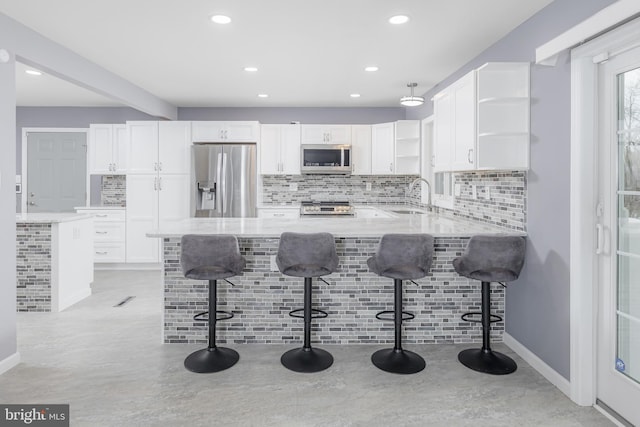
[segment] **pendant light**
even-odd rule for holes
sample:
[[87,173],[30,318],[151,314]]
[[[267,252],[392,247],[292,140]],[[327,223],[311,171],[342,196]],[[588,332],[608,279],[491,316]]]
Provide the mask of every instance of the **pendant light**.
[[405,96],[400,99],[400,103],[405,106],[411,107],[416,106],[422,105],[424,102],[424,97],[418,96],[414,96],[414,89],[417,85],[417,83],[408,83],[406,87],[409,87],[411,91],[411,96]]

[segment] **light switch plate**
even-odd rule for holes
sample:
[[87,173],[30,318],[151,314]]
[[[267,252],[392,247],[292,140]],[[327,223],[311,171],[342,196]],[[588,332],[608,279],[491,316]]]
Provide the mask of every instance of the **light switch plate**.
[[460,197],[461,195],[461,185],[460,183],[456,183],[455,185],[454,183],[454,194],[456,197]]
[[296,183],[290,183],[289,186],[289,190],[292,191],[298,191],[298,184]]
[[472,199],[476,200],[478,198],[477,195],[477,187],[474,183],[474,185],[472,185]]
[[279,271],[278,267],[276,263],[276,255],[271,255],[270,258],[270,271],[275,272]]
[[490,188],[489,186],[485,186],[484,188],[483,197],[485,200],[490,200],[491,198],[490,192]]
[[372,186],[371,182],[367,182],[366,185],[366,191],[370,191],[372,190]]

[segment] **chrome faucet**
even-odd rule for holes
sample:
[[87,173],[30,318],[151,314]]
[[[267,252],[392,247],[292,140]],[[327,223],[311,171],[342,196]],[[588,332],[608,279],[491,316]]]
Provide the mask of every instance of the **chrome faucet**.
[[427,179],[420,177],[411,182],[408,189],[408,193],[412,192],[416,184],[417,184],[422,181],[427,184],[428,190],[428,195],[427,204],[430,209],[431,207],[431,185]]

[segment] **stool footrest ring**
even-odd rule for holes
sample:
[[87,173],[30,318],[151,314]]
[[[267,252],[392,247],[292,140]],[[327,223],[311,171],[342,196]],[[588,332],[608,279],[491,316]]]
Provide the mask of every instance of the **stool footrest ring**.
[[[472,319],[468,317],[473,316],[480,316],[483,314],[480,312],[467,312],[469,313],[464,313],[460,318],[464,321],[475,323],[480,323],[483,321],[480,319]],[[493,323],[502,321],[503,319],[502,317],[494,314],[490,314],[490,323]]]
[[[311,311],[313,313],[311,317],[313,319],[321,318],[325,318],[328,317],[328,313],[322,310],[312,308]],[[300,312],[304,312],[304,308],[299,308],[301,309],[296,309],[289,312],[289,316],[299,318],[304,318],[304,315],[297,314]]]
[[[395,321],[394,311],[388,310],[384,311],[382,311],[377,313],[375,317],[379,320],[384,321]],[[402,311],[402,321],[411,320],[415,318],[415,315],[412,313],[404,311]],[[391,315],[391,317],[382,317],[386,315]]]
[[[227,311],[217,310],[216,313],[216,317],[219,313],[224,315],[216,318],[216,321],[222,321],[230,319],[234,317],[233,313]],[[208,322],[209,320],[209,316],[208,318],[209,312],[207,311],[196,314],[196,315],[193,316],[193,320],[196,321]]]

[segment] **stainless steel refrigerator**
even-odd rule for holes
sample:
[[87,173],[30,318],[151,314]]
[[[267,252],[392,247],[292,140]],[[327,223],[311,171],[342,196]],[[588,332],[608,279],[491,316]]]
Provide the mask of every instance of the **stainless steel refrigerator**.
[[192,165],[194,174],[192,184],[191,211],[193,217],[256,217],[257,189],[256,144],[196,144],[192,147]]

